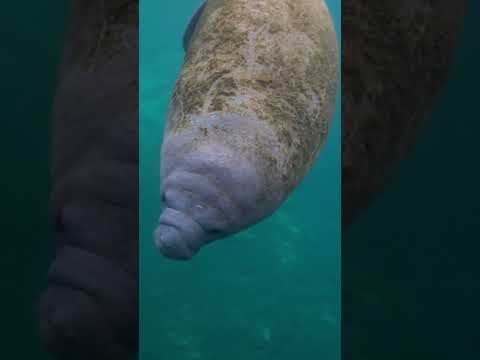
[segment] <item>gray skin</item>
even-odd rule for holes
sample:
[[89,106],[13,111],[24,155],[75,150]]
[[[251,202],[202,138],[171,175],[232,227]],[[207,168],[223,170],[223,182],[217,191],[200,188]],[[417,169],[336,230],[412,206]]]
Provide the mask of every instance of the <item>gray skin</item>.
[[170,259],[185,260],[192,258],[202,246],[245,229],[272,214],[282,203],[308,172],[325,141],[333,112],[337,87],[337,75],[338,51],[333,24],[323,0],[209,0],[203,9],[195,15],[185,35],[184,44],[187,49],[184,64],[171,100],[161,155],[161,193],[164,209],[155,232],[155,242],[161,253]]
[[41,336],[56,359],[135,359],[138,351],[138,285],[137,281],[138,237],[138,49],[138,1],[122,1],[74,0],[72,4],[59,78],[53,109],[51,145],[51,177],[52,181],[51,212],[55,253],[48,275],[48,286],[40,299],[39,310]]

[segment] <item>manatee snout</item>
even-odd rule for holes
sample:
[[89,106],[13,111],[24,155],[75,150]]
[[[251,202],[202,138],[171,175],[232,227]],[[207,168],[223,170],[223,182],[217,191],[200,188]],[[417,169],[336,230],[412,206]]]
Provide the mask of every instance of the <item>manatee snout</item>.
[[176,170],[166,179],[162,194],[162,200],[165,208],[159,219],[159,225],[155,232],[155,243],[162,254],[170,258],[179,260],[183,259],[187,260],[197,253],[202,246],[226,233],[229,227],[229,218],[234,211],[232,199],[222,193],[213,181],[202,175],[182,170]]
[[[118,227],[112,215],[106,212],[106,207],[78,202],[64,204],[55,218],[55,240],[56,248],[55,255],[48,272],[48,286],[40,298],[38,305],[38,312],[40,333],[49,351],[58,359],[133,359],[137,351],[137,291],[136,274],[120,264],[119,255],[123,239],[115,234],[114,228]],[[109,241],[116,241],[118,250],[113,251],[109,245]],[[136,265],[131,263],[132,268]]]
[[163,167],[162,172],[161,194],[163,206],[163,211],[159,219],[159,224],[155,232],[155,243],[160,252],[168,258],[178,260],[189,260],[205,245],[213,241],[226,236],[241,229],[248,223],[252,213],[247,210],[255,206],[258,193],[260,179],[254,166],[247,160],[217,142],[210,142],[191,151],[185,150],[185,141],[189,138],[190,134],[171,134],[165,141],[163,147],[162,163]]
[[100,354],[104,349],[104,343],[112,343],[112,331],[100,309],[92,297],[85,292],[66,285],[51,284],[42,297],[39,305],[40,327],[40,333],[49,351],[59,359],[67,359],[100,358]]

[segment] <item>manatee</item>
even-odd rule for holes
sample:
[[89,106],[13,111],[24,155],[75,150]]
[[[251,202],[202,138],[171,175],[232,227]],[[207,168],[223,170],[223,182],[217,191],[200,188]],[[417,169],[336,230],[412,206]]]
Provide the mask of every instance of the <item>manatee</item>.
[[[423,300],[417,308],[411,304],[398,308],[398,299],[419,299],[416,288],[424,278],[419,275],[417,283],[410,281],[403,271],[419,253],[419,249],[411,246],[416,240],[424,242],[412,231],[413,237],[403,242],[382,239],[380,232],[370,237],[369,231],[375,231],[375,218],[362,218],[375,200],[384,191],[386,196],[403,162],[407,162],[416,142],[420,142],[429,129],[434,130],[436,123],[426,121],[439,99],[439,95],[449,75],[449,70],[455,53],[465,14],[466,1],[430,0],[378,1],[356,0],[342,0],[342,127],[342,231],[342,258],[342,290],[342,305],[346,311],[342,318],[342,341],[349,344],[342,353],[342,359],[357,359],[359,354],[368,359],[400,358],[397,345],[403,346],[403,353],[419,353],[418,345],[405,335],[413,326],[424,329],[421,317],[405,316],[404,307],[424,313]],[[423,347],[422,352],[425,358],[441,352],[436,345],[440,339],[436,337],[435,348]],[[392,216],[397,216],[409,208],[403,203]],[[380,321],[373,327],[369,314],[375,314]],[[412,208],[425,199],[411,197]],[[406,171],[401,175],[415,178],[417,174]],[[419,248],[428,248],[431,240],[426,240]],[[395,222],[402,227],[404,219],[400,216]],[[387,345],[379,347],[368,346],[375,342]],[[387,212],[395,206],[386,204]],[[440,202],[443,194],[439,194],[439,206],[445,206]],[[418,190],[412,189],[413,194],[418,194]],[[452,146],[446,142],[441,146]],[[413,230],[410,223],[406,227]]]
[[54,104],[51,126],[51,213],[55,253],[48,275],[48,285],[39,302],[40,331],[49,349],[57,359],[132,359],[137,357],[138,298],[137,269],[138,247],[138,44],[138,1],[112,0],[107,1],[87,0],[74,0],[72,4]]
[[320,0],[209,0],[193,17],[184,37],[185,58],[170,102],[161,150],[161,178],[160,191],[163,209],[155,235],[155,243],[162,254],[171,259],[190,260],[203,246],[252,226],[270,215],[281,205],[309,171],[326,140],[334,109],[338,79],[338,47],[334,26],[325,2]]
[[416,142],[447,78],[465,13],[465,1],[427,0],[386,1],[342,0],[342,36],[345,40],[342,45],[342,228],[347,231],[353,223],[359,219],[375,198],[393,178],[396,169]]

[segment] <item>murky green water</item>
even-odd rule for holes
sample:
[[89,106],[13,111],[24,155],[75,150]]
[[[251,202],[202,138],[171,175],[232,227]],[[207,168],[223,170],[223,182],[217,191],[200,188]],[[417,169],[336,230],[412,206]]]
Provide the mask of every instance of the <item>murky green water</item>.
[[[193,261],[186,263],[171,262],[161,257],[153,245],[152,236],[159,214],[159,149],[169,98],[183,59],[182,34],[191,16],[202,0],[161,3],[155,0],[145,0],[141,2],[140,133],[140,239],[141,243],[140,310],[141,360],[165,359],[172,360],[203,359],[207,360],[284,359],[338,359],[340,342],[340,113],[338,105],[333,128],[317,163],[312,171],[283,207],[273,217],[238,235],[219,242],[203,250]],[[338,30],[340,22],[340,0],[328,1]]]

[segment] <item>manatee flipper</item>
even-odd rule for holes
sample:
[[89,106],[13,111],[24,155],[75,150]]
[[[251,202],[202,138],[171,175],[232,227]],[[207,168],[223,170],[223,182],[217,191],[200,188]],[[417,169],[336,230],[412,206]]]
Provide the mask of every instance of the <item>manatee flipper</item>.
[[187,51],[189,44],[194,33],[196,28],[196,26],[204,10],[206,4],[206,0],[201,6],[195,13],[191,19],[184,33],[183,38],[183,47],[185,52]]

